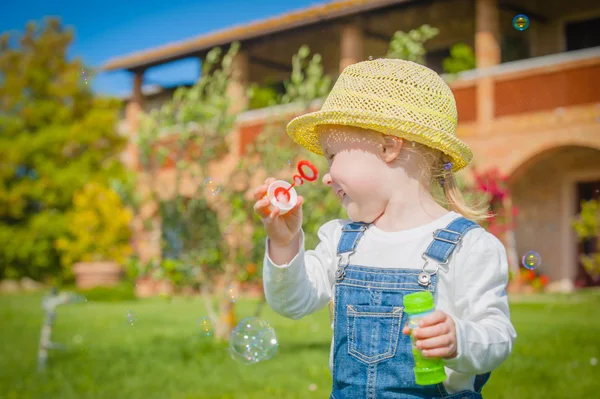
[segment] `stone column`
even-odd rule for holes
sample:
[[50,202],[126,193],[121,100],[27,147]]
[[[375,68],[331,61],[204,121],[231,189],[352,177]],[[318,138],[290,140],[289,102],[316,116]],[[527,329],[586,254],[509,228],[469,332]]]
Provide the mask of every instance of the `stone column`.
[[339,66],[340,74],[344,68],[350,65],[364,60],[364,38],[362,24],[359,19],[342,25],[340,35],[340,61]]
[[126,150],[127,166],[133,169],[137,169],[139,165],[138,151],[134,143],[134,140],[138,133],[140,113],[142,112],[144,98],[142,93],[143,71],[139,71],[134,74],[132,94],[126,106],[125,115],[127,125],[128,139],[128,144]]
[[[500,35],[499,26],[499,12],[497,0],[476,0],[476,19],[475,50],[476,60],[478,69],[484,69],[498,65],[501,61]],[[494,81],[493,77],[478,78],[476,99],[477,103],[477,119],[480,134],[487,134],[490,130],[492,122],[494,118]]]

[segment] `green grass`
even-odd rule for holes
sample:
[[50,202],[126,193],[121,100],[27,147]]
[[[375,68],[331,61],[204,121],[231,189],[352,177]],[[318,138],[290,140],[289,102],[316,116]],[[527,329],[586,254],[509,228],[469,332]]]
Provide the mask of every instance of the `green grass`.
[[[37,347],[43,314],[40,305],[41,295],[0,296],[0,398],[107,399],[280,398],[328,398],[331,381],[328,369],[330,334],[327,309],[298,321],[284,319],[266,307],[262,318],[269,321],[277,331],[280,343],[279,352],[273,359],[250,366],[239,365],[227,354],[227,346],[200,337],[196,323],[205,313],[201,299],[174,298],[171,302],[155,299],[115,303],[92,302],[59,307],[52,340],[69,345],[67,351],[52,351],[47,372],[40,375],[36,370]],[[538,296],[512,302],[512,318],[518,333],[517,343],[510,358],[495,372],[484,390],[485,399],[588,398],[598,397],[600,365],[591,366],[591,358],[600,359],[600,291],[570,295]],[[256,301],[238,301],[237,310],[239,319],[252,315],[256,307]],[[132,327],[126,317],[128,309],[136,313],[136,321]],[[316,384],[316,391],[308,389],[311,384]]]

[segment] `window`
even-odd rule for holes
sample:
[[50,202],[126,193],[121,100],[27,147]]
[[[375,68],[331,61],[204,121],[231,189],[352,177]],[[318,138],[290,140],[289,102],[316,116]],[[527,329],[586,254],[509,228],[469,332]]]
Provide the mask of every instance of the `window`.
[[571,51],[600,46],[600,17],[597,18],[569,23],[565,24],[565,31],[566,51]]

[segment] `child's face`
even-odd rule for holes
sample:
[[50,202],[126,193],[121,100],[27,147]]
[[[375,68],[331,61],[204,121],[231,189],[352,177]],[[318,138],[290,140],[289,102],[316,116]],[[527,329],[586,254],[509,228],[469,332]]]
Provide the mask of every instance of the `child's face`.
[[323,177],[323,183],[331,186],[334,191],[341,199],[350,219],[356,222],[360,221],[368,223],[372,222],[383,213],[392,192],[389,181],[393,181],[387,161],[382,157],[384,140],[379,133],[353,127],[333,125],[324,125],[317,128],[320,142],[324,153],[329,163],[329,170]]

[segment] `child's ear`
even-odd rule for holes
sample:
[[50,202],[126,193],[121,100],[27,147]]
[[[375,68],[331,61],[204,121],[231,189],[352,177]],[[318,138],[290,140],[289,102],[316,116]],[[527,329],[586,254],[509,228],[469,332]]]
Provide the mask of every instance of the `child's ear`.
[[403,144],[403,140],[400,138],[392,136],[383,136],[384,142],[382,146],[382,159],[386,162],[391,162],[397,158],[402,148]]

